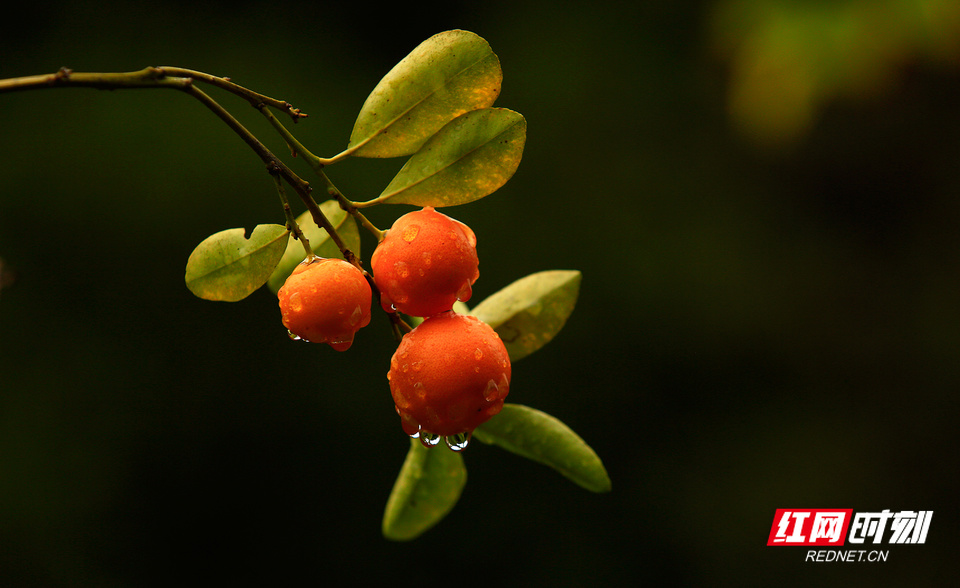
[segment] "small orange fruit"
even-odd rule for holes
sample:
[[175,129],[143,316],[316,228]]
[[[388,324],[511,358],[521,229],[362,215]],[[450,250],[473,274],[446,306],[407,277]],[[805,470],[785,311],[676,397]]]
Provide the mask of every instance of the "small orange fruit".
[[448,311],[428,318],[404,336],[392,358],[388,375],[389,385],[404,431],[411,436],[422,435],[435,443],[438,436],[448,437],[447,444],[453,448],[449,437],[460,435],[466,440],[475,428],[500,412],[509,391],[511,366],[507,350],[497,334],[490,326],[475,317]]
[[388,312],[394,309],[410,316],[427,317],[450,310],[457,300],[466,301],[471,297],[473,284],[479,276],[475,234],[468,226],[428,206],[421,210],[410,212],[398,218],[378,245],[371,258],[371,266],[376,284],[381,293],[381,304]]
[[309,258],[296,267],[277,293],[283,322],[292,337],[318,343],[326,343],[338,351],[345,351],[351,346],[357,330],[369,324],[372,295],[370,285],[359,269],[342,259],[330,258]]

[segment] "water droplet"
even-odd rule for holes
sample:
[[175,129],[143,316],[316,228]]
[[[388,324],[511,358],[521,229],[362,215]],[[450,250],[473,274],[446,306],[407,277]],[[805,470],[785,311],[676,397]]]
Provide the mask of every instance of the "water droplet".
[[290,339],[296,341],[302,341],[303,339],[290,330],[289,331],[289,328],[287,332]]
[[423,399],[426,397],[426,392],[423,383],[418,381],[413,386],[413,387],[418,398]]
[[475,348],[474,356],[478,361],[482,359],[483,357],[483,353],[481,349],[477,348],[476,350]]
[[421,442],[425,447],[430,448],[436,446],[440,442],[441,436],[437,434],[428,432],[421,429],[420,432],[419,438]]
[[423,361],[416,361],[412,362],[411,366],[414,371],[419,371],[422,369],[423,365]]
[[429,267],[431,266],[433,261],[431,251],[424,251],[421,255],[421,259],[424,266]]
[[327,342],[334,350],[339,351],[345,351],[351,347],[353,342],[353,338],[352,336],[346,337],[329,341]]
[[464,450],[469,444],[471,437],[471,432],[464,432],[453,435],[444,436],[444,440],[447,446],[453,451],[459,452]]
[[457,292],[457,300],[462,302],[466,302],[471,298],[472,294],[472,289],[470,283],[466,282]]
[[294,292],[290,297],[288,301],[290,311],[295,312],[299,312],[303,309],[303,304],[300,292]]
[[403,240],[409,243],[413,241],[417,236],[420,229],[419,225],[410,225],[404,228],[402,235]]
[[509,380],[506,374],[502,373],[500,378],[499,387],[499,397],[502,401],[508,395],[509,391]]
[[[412,417],[404,413],[400,413],[401,419],[401,425],[404,432],[412,438],[419,438],[421,430],[419,423]],[[398,413],[400,412],[398,407]]]
[[397,261],[394,265],[394,269],[397,275],[401,278],[405,278],[409,276],[409,268],[407,263],[403,261]]
[[492,379],[488,381],[488,382],[484,392],[484,398],[489,402],[493,402],[499,398],[499,385]]
[[348,320],[348,321],[351,326],[355,326],[361,320],[363,313],[360,305],[357,305]]

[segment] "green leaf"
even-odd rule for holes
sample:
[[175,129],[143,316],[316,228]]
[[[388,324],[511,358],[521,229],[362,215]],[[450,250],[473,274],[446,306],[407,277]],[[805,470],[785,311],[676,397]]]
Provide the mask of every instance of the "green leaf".
[[441,207],[462,204],[477,200],[495,191],[507,182],[519,166],[526,138],[526,120],[518,113],[504,108],[488,108],[467,113],[450,122],[426,142],[420,150],[410,158],[375,202]]
[[378,83],[365,102],[355,123],[346,152],[363,157],[395,157],[414,154],[425,141],[448,122],[463,113],[492,105],[501,91],[502,75],[499,60],[486,41],[472,32],[453,30],[437,34],[423,42],[401,61]]
[[575,270],[552,270],[532,274],[518,280],[490,296],[474,307],[471,313],[490,325],[499,334],[507,349],[512,361],[516,361],[541,348],[559,332],[572,312],[577,301],[582,274]]
[[[356,255],[360,257],[360,236],[356,221],[340,207],[336,200],[328,200],[320,205],[321,210],[330,222],[347,247]],[[314,254],[321,257],[332,258],[343,258],[342,254],[325,229],[318,226],[314,221],[309,211],[305,211],[295,219],[298,225],[307,238]],[[282,258],[267,282],[269,289],[274,292],[278,291],[293,270],[305,257],[303,246],[291,234]]]
[[599,457],[583,440],[566,425],[554,417],[526,406],[514,404],[505,404],[502,411],[474,431],[473,437],[484,443],[496,445],[516,454],[553,468],[572,481],[586,489],[595,492],[607,492],[611,490],[611,481]]
[[237,301],[246,297],[265,283],[279,262],[287,244],[288,232],[285,226],[272,224],[256,226],[248,239],[243,228],[228,229],[209,236],[194,249],[187,262],[185,278],[187,287],[197,296],[204,299],[218,301]]
[[442,445],[428,449],[415,439],[411,439],[411,446],[387,503],[382,524],[383,535],[388,539],[402,541],[414,539],[438,523],[456,504],[466,482],[466,471],[462,456],[448,449]]

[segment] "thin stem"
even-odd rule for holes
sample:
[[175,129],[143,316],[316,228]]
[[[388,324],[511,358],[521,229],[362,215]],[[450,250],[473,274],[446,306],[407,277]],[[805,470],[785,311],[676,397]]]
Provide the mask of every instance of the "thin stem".
[[138,88],[150,88],[165,87],[177,89],[183,89],[192,84],[191,79],[182,77],[167,77],[159,68],[149,67],[139,71],[120,73],[78,73],[62,67],[57,73],[5,79],[0,80],[0,93],[43,88],[76,86],[103,89]]
[[318,175],[323,180],[327,187],[327,193],[337,199],[342,209],[355,218],[361,225],[375,236],[378,243],[383,240],[385,233],[372,224],[357,208],[353,202],[348,199],[339,191],[326,174],[325,172],[319,170]]
[[179,67],[162,66],[156,69],[167,75],[177,77],[194,79],[208,83],[235,94],[246,99],[253,106],[259,109],[263,106],[269,106],[285,112],[292,118],[295,123],[300,119],[309,116],[288,102],[272,98],[251,90],[232,82],[230,78],[214,76],[206,73]]
[[290,148],[294,155],[299,156],[315,171],[319,172],[323,167],[332,163],[332,160],[321,158],[311,152],[298,141],[266,107],[262,104],[256,107],[267,119],[274,128],[278,131]]
[[304,250],[306,259],[314,256],[308,240],[296,221],[284,188],[283,182],[278,173],[274,173],[273,176],[284,211],[287,227],[301,244]]

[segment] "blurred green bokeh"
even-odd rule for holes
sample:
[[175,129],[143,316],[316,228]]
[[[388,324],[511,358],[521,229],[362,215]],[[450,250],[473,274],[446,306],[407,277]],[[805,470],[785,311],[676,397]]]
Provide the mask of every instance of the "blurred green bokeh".
[[[284,222],[271,179],[251,151],[204,107],[177,92],[68,89],[0,94],[0,555],[0,584],[12,586],[165,586],[181,583],[295,585],[389,581],[515,585],[943,585],[957,549],[957,421],[960,405],[960,5],[949,0],[715,2],[408,4],[346,7],[345,3],[276,7],[261,2],[100,4],[39,1],[0,23],[0,79],[57,71],[130,71],[150,65],[175,65],[231,77],[240,84],[295,104],[311,116],[290,129],[318,156],[341,152],[363,100],[384,73],[421,41],[441,30],[464,27],[486,38],[502,61],[505,84],[496,105],[522,112],[529,124],[524,160],[511,182],[486,199],[444,211],[474,228],[482,264],[474,303],[529,272],[574,268],[584,272],[579,305],[555,341],[515,365],[510,400],[552,413],[576,430],[605,459],[613,492],[594,496],[545,468],[481,443],[466,450],[469,483],[450,517],[414,543],[391,543],[380,537],[380,516],[407,449],[384,379],[393,346],[386,318],[375,318],[346,354],[288,341],[274,299],[266,289],[237,304],[201,302],[183,284],[184,263],[194,246],[216,230]],[[775,508],[934,509],[927,545],[893,548],[885,564],[804,564],[802,550],[765,547]],[[327,170],[338,187],[356,201],[375,197],[402,165],[402,160],[349,160]],[[284,154],[283,142],[244,102],[210,91],[272,149]],[[384,228],[409,206],[371,208],[372,222]],[[307,166],[286,158],[307,179]]]

